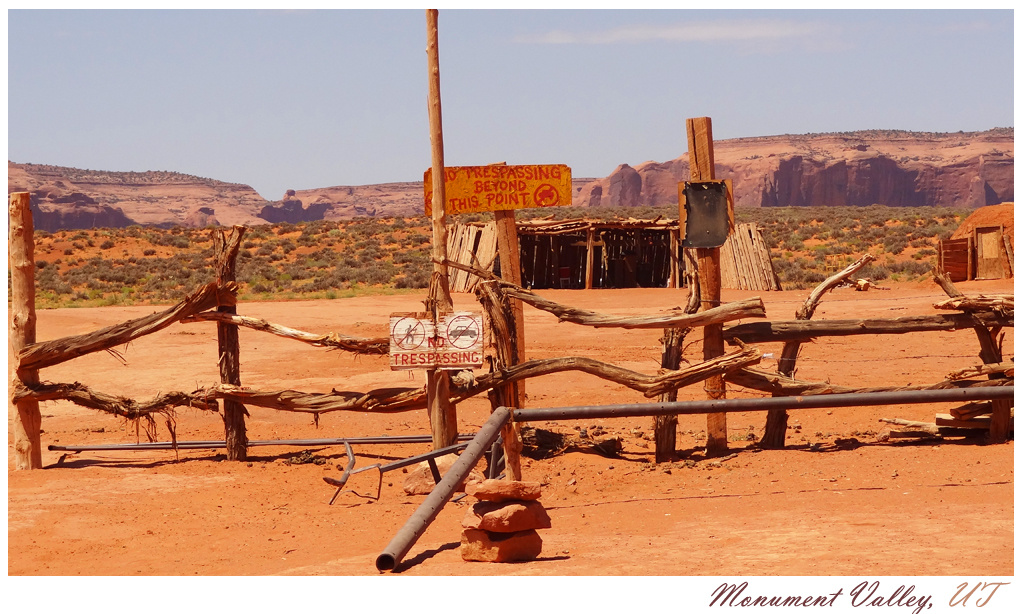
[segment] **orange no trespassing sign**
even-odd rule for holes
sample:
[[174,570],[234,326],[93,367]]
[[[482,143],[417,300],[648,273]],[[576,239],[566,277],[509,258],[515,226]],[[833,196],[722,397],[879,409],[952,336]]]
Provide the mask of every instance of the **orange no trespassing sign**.
[[[445,167],[446,214],[465,213],[540,207],[568,206],[572,203],[571,170],[567,165],[490,165],[483,166]],[[428,169],[424,174],[425,214],[432,215],[432,169]]]

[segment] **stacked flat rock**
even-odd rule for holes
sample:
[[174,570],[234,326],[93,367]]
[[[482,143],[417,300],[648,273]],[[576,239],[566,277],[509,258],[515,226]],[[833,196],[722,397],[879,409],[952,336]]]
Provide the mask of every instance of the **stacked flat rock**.
[[466,492],[480,500],[467,511],[462,523],[464,528],[461,543],[462,558],[468,561],[503,562],[534,560],[541,553],[542,541],[537,529],[551,528],[550,519],[544,507],[538,500],[541,493],[540,484],[535,482],[519,482],[490,479],[466,485]]

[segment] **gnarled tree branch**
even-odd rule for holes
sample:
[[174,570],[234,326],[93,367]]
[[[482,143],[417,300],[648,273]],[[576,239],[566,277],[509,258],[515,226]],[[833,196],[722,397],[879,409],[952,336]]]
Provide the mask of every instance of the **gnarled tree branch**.
[[182,323],[191,323],[209,321],[230,323],[256,330],[307,343],[313,346],[335,348],[359,354],[389,354],[389,341],[388,337],[372,338],[362,338],[343,335],[334,332],[319,335],[271,323],[266,320],[233,314],[217,312],[204,312],[181,319]]

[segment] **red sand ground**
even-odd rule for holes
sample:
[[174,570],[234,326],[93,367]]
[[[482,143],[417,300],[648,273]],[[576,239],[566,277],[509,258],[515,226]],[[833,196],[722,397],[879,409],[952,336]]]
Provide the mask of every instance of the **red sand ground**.
[[[544,531],[542,560],[514,565],[467,563],[459,556],[460,521],[470,500],[448,505],[407,555],[402,575],[1013,575],[1013,443],[986,446],[982,440],[876,442],[876,434],[889,430],[879,417],[928,420],[949,406],[915,405],[792,412],[786,450],[758,451],[747,437],[763,432],[764,414],[729,414],[730,446],[736,457],[716,463],[702,458],[704,416],[679,419],[679,462],[651,468],[654,444],[633,432],[651,433],[650,417],[534,425],[546,428],[600,425],[625,441],[621,459],[580,452],[524,463],[524,479],[541,481],[554,528]],[[377,575],[374,560],[424,498],[402,493],[402,472],[385,474],[382,498],[375,502],[344,493],[333,506],[326,505],[334,491],[320,477],[337,475],[346,458],[342,447],[313,449],[331,460],[326,466],[285,464],[300,448],[253,448],[250,463],[228,463],[217,451],[174,452],[91,452],[71,455],[59,466],[60,453],[44,451],[45,470],[13,472],[9,434],[8,505],[9,575],[322,575]],[[803,347],[797,377],[852,386],[939,382],[949,371],[979,364],[973,331],[824,340]],[[146,400],[161,391],[190,390],[216,381],[216,337],[214,324],[180,324],[120,349],[127,364],[104,352],[42,371],[45,381],[81,381],[98,390]],[[242,329],[242,384],[266,390],[288,388],[312,392],[422,383],[422,373],[389,372],[385,357],[356,357]],[[596,330],[556,321],[555,316],[526,307],[528,358],[585,355],[651,374],[658,370],[660,331]],[[361,336],[384,335],[388,313],[420,310],[416,296],[308,302],[242,304],[239,312],[312,332],[336,331]],[[387,415],[341,412],[325,415],[316,429],[308,417],[250,407],[249,439],[336,437],[429,432],[423,410]],[[835,290],[818,308],[815,319],[931,314],[942,293],[932,284],[902,284],[888,291]],[[62,402],[43,402],[43,445],[136,442],[135,432],[118,419]],[[530,407],[645,401],[640,394],[587,375],[568,373],[528,381]],[[541,291],[555,301],[614,314],[648,314],[683,304],[685,292],[665,290]],[[39,313],[39,340],[83,332],[155,311],[152,307],[50,310]],[[179,440],[223,438],[219,416],[185,409],[176,417]],[[426,452],[425,445],[356,446],[357,467]],[[763,293],[770,319],[789,319],[808,292]],[[474,433],[489,414],[486,398],[459,404],[460,432]],[[966,293],[1012,292],[1012,280],[959,284]],[[376,489],[375,471],[354,476],[349,485],[366,494]],[[686,359],[698,360],[699,330],[689,336]],[[476,308],[472,295],[456,295],[457,308]],[[681,400],[704,397],[698,385],[681,391]],[[1013,357],[1013,329],[1006,330],[1005,355]],[[726,290],[725,300],[744,298],[752,293]],[[762,352],[778,354],[781,344],[761,344]],[[835,445],[838,438],[856,438],[861,445]]]

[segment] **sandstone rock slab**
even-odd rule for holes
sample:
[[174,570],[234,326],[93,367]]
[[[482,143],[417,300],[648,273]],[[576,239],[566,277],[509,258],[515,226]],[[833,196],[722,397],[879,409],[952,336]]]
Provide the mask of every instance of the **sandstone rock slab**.
[[538,557],[542,549],[542,539],[535,530],[522,531],[514,533],[490,533],[486,531],[477,529],[467,529],[463,531],[460,548],[463,559],[467,561],[500,562],[528,561]]
[[464,528],[481,530],[500,533],[511,533],[537,529],[551,528],[550,518],[542,504],[536,501],[525,501],[493,502],[483,501],[475,504],[467,510],[462,523]]
[[541,486],[539,482],[530,482],[489,479],[466,486],[466,493],[482,501],[530,501],[539,499],[541,492]]

